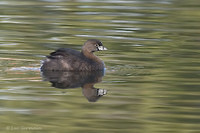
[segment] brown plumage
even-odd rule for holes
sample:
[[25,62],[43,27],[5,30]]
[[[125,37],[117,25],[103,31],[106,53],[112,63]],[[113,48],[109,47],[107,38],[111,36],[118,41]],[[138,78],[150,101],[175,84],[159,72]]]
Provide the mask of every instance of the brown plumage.
[[55,71],[90,71],[103,70],[104,68],[104,64],[102,60],[101,60],[96,56],[94,54],[95,51],[107,50],[99,40],[95,39],[88,39],[84,44],[81,52],[68,48],[61,48],[51,53],[50,54],[43,62],[41,69],[43,71],[48,71],[46,70]]

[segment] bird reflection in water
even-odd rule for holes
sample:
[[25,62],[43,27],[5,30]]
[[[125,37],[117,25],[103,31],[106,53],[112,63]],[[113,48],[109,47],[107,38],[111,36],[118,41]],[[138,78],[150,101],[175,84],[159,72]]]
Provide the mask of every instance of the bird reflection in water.
[[89,102],[95,102],[101,97],[107,93],[107,90],[103,89],[96,88],[93,86],[97,83],[101,82],[104,75],[104,71],[99,71],[83,72],[79,72],[61,71],[43,71],[42,74],[44,81],[49,81],[52,85],[53,87],[61,89],[65,89],[76,88],[81,87],[83,95],[87,98]]

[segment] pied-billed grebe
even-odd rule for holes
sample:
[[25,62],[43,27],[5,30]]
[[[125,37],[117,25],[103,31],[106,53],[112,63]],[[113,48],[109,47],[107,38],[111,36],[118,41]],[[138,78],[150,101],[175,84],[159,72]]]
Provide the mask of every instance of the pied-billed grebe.
[[41,69],[43,71],[48,71],[46,70],[55,71],[89,71],[104,70],[104,65],[103,61],[98,58],[98,57],[94,55],[94,52],[97,51],[107,50],[99,40],[95,39],[88,39],[84,44],[81,52],[72,49],[66,48],[61,48],[51,53],[50,54],[43,62]]

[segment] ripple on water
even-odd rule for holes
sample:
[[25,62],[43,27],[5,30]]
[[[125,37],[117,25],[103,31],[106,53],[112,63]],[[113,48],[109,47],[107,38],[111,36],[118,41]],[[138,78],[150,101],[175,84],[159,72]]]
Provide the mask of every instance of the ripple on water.
[[12,71],[40,71],[40,68],[38,67],[13,67],[8,70]]

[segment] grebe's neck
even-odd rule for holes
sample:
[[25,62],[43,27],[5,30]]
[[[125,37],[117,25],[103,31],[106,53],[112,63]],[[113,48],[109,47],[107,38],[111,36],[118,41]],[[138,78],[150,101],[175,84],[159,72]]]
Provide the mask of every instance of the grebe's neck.
[[102,63],[102,60],[97,57],[93,52],[90,52],[82,50],[81,52],[85,57],[94,61],[95,62]]

